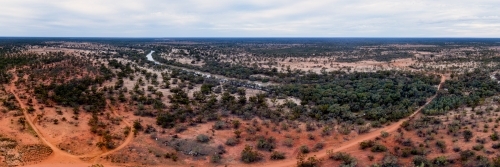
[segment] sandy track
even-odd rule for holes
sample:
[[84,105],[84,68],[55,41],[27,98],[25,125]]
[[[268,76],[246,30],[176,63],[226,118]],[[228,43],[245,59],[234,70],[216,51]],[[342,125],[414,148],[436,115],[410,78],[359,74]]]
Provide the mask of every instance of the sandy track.
[[[354,139],[344,142],[339,145],[330,146],[324,149],[325,150],[332,150],[333,152],[337,152],[345,150],[351,147],[356,146],[361,142],[375,138],[380,135],[382,131],[389,132],[393,132],[397,130],[403,122],[413,119],[417,114],[419,114],[422,109],[432,102],[432,100],[437,96],[437,92],[436,94],[428,99],[427,102],[408,117],[390,125],[386,127],[378,129],[367,134],[359,135]],[[243,166],[264,166],[283,167],[287,167],[296,166],[297,161],[292,158],[287,159],[289,160],[279,161],[275,161],[263,163],[259,163],[248,165],[240,165]],[[315,154],[311,154],[311,156],[316,155],[317,158],[323,158],[327,156],[326,151],[322,151],[324,152],[319,152]],[[439,91],[446,80],[446,76],[439,74],[441,78],[440,84],[437,86]]]
[[[19,104],[22,111],[27,121],[26,121],[32,128],[42,143],[50,147],[53,151],[53,154],[47,159],[51,159],[48,161],[59,160],[64,160],[65,164],[69,163],[73,165],[78,164],[87,164],[80,158],[90,158],[95,161],[97,160],[96,158],[111,154],[127,146],[133,139],[133,134],[134,133],[130,132],[126,139],[121,145],[116,148],[98,154],[94,153],[90,153],[83,155],[74,155],[60,149],[48,141],[40,131],[35,125],[36,118],[31,119],[27,111],[26,106],[20,99],[16,92],[17,92],[17,88],[14,84],[19,78],[15,75],[14,79],[9,85],[5,87],[6,91],[11,92],[14,96],[16,100]],[[112,107],[112,111],[115,116],[119,116],[113,108]],[[122,120],[127,126],[132,127],[128,122]]]
[[[109,150],[95,157],[94,158],[94,159],[99,157],[103,157],[107,155],[111,154],[124,148],[133,141],[134,136],[133,135],[132,129],[131,130],[128,135],[124,142],[117,147],[111,150]],[[110,108],[111,108],[112,112],[115,116],[119,117],[119,114],[115,111],[114,107],[109,104]],[[132,127],[132,126],[129,122],[125,121],[122,118],[122,122],[124,122],[128,127],[132,128]]]

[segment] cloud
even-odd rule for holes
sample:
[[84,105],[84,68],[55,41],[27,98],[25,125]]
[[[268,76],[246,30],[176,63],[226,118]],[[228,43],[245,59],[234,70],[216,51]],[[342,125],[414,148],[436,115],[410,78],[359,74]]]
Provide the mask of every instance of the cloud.
[[44,1],[34,0],[0,0],[0,36],[86,36],[127,37],[500,37],[500,17],[496,9],[500,6],[500,1],[486,0],[466,1],[436,0],[382,0],[378,1],[368,0],[316,0],[312,1],[298,0],[186,0],[182,1],[164,0],[123,0],[119,1],[103,0],[48,0]]

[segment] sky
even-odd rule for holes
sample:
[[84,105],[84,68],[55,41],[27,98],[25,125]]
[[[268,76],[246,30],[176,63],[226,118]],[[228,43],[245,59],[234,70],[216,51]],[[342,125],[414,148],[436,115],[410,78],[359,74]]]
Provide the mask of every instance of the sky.
[[0,0],[0,36],[55,37],[500,37],[500,0],[139,0]]

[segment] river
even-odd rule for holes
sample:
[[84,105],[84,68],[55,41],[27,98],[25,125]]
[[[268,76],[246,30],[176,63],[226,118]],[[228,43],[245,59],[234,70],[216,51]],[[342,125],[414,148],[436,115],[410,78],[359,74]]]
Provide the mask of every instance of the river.
[[214,78],[220,80],[224,81],[222,82],[226,82],[229,80],[233,80],[237,81],[250,83],[255,84],[259,87],[266,86],[274,85],[273,83],[267,82],[269,83],[264,83],[257,81],[251,81],[238,79],[234,78],[230,78],[220,75],[216,75],[208,73],[202,72],[195,70],[186,68],[163,64],[153,59],[152,55],[154,52],[155,51],[151,51],[148,55],[146,55],[148,61],[151,61],[155,63],[155,64],[164,65],[174,68],[180,69],[185,71],[192,72],[198,75],[200,75],[206,78]]
[[152,61],[156,63],[154,64],[160,64],[160,63],[154,60],[152,56],[152,54],[155,52],[153,51],[152,51],[146,56],[148,61]]

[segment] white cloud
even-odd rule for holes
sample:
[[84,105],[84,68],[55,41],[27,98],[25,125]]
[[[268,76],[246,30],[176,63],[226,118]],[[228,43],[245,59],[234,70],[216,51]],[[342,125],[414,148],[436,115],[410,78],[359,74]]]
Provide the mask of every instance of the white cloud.
[[459,1],[445,0],[402,0],[316,0],[312,1],[300,0],[188,0],[181,1],[165,0],[122,0],[118,1],[104,0],[0,0],[0,36],[87,36],[150,37],[189,37],[193,36],[222,37],[231,36],[236,37],[255,36],[290,37],[304,36],[319,37],[356,37],[360,36],[375,37],[500,37],[500,17],[497,10],[500,5],[500,1],[494,0],[463,0]]

